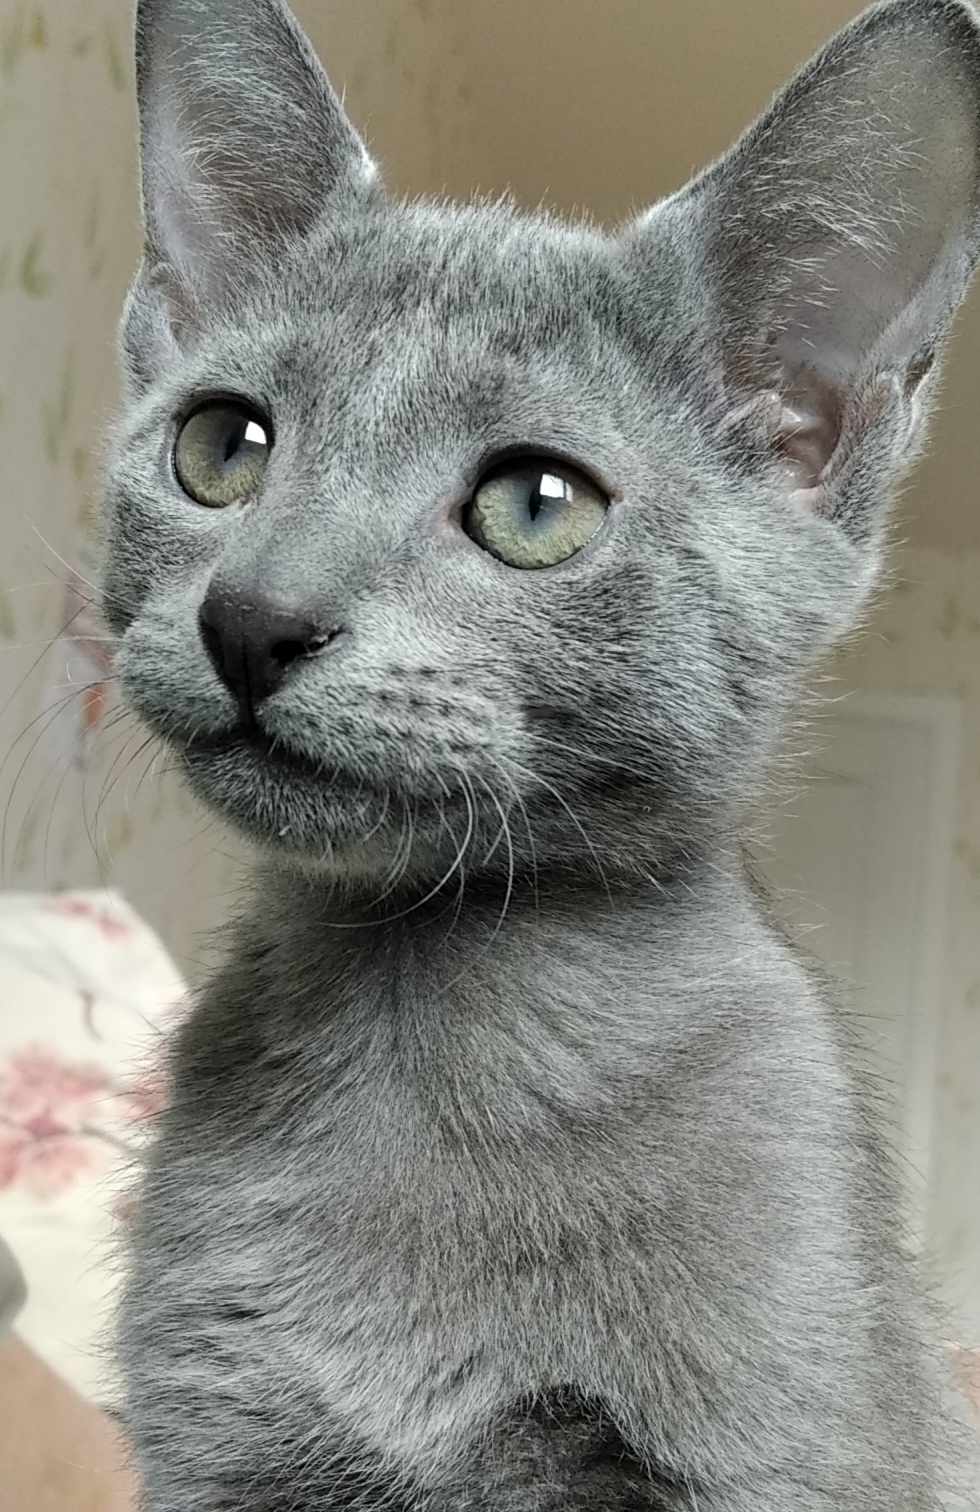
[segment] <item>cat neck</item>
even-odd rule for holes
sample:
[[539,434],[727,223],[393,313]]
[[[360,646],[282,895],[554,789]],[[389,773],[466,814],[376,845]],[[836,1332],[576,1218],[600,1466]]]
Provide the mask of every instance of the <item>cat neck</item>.
[[423,1129],[460,1120],[482,1140],[499,1119],[517,1140],[532,1126],[559,1140],[569,1128],[625,1119],[636,1098],[643,1102],[674,1062],[709,1037],[737,1046],[812,1032],[798,1021],[812,998],[805,972],[763,917],[738,868],[717,866],[668,889],[657,886],[611,895],[586,885],[551,896],[542,886],[514,886],[507,898],[468,890],[457,912],[450,897],[385,918],[370,918],[314,878],[267,870],[223,972],[205,995],[203,1023],[224,1045],[219,1071],[208,1054],[205,1073],[229,1080],[236,1042],[243,1046],[243,1089],[253,1086],[258,1066],[273,1066],[280,1097],[289,1055],[295,1055],[298,1106],[319,1086],[336,1110],[346,1097],[364,1128],[386,1128],[389,1115]]
[[227,962],[204,996],[197,1034],[223,1047],[221,1057],[202,1053],[199,1075],[219,1078],[226,1099],[237,1055],[242,1063],[241,1096],[253,1098],[258,1068],[266,1067],[282,1097],[293,1059],[297,1105],[305,1107],[315,1086],[338,1108],[342,1098],[352,1098],[360,1128],[387,1128],[390,1111],[428,1131],[442,1118],[463,1121],[481,1140],[499,1119],[517,1140],[532,1126],[554,1138],[599,1119],[625,1120],[636,1097],[643,1101],[675,1060],[712,1036],[743,1055],[745,1046],[812,1032],[801,1020],[813,992],[798,961],[766,922],[737,866],[707,867],[670,888],[653,884],[618,894],[584,884],[552,894],[543,886],[515,885],[509,895],[469,888],[457,911],[451,898],[380,917],[336,896],[321,880],[275,869],[265,871]]
[[428,1001],[486,1000],[515,993],[536,997],[572,967],[582,995],[594,994],[601,979],[636,975],[647,981],[715,978],[736,972],[751,942],[760,961],[771,950],[784,951],[754,898],[740,862],[730,856],[703,863],[668,881],[652,878],[626,885],[540,875],[534,878],[469,880],[463,893],[446,892],[413,903],[345,895],[314,874],[274,867],[261,871],[255,901],[244,922],[243,941],[273,956],[278,972],[323,981],[324,975],[358,983],[359,993],[373,986],[380,996],[420,995]]

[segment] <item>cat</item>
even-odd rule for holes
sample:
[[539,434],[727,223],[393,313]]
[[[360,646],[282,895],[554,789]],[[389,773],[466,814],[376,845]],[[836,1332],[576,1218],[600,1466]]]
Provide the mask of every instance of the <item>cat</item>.
[[739,861],[739,830],[810,671],[858,617],[880,569],[889,495],[920,444],[940,347],[979,250],[980,27],[960,0],[887,0],[838,33],[726,155],[680,191],[613,232],[479,200],[466,206],[391,198],[309,45],[281,0],[139,0],[136,39],[146,250],[123,320],[127,396],[107,467],[104,602],[126,700],[176,754],[196,794],[255,844],[255,884],[216,973],[172,1045],[170,1102],[146,1167],[117,1336],[145,1512],[654,1512],[936,1512],[975,1505],[955,1403],[902,1227],[899,1195],[843,1020],[816,974],[771,924]]

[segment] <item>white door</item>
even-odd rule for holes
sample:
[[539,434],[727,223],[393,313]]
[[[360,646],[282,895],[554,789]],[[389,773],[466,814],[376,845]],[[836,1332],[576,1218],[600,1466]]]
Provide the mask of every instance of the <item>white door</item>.
[[847,983],[846,1000],[864,1031],[871,1066],[892,1109],[885,1119],[907,1172],[913,1232],[924,1235],[937,1037],[941,1001],[945,911],[957,764],[958,708],[954,700],[859,694],[841,702],[817,719],[814,740],[819,752],[807,763],[798,792],[770,813],[771,850],[762,869],[777,889],[777,909],[803,943]]

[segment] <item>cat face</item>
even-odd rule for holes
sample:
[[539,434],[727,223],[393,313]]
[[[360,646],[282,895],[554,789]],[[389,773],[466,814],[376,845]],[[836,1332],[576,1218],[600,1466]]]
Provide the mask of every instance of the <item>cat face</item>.
[[[142,0],[137,27],[147,249],[123,330],[131,390],[109,473],[104,609],[119,640],[117,669],[129,703],[174,748],[202,798],[260,844],[354,883],[434,888],[462,875],[567,868],[608,878],[657,873],[698,854],[727,827],[755,784],[805,670],[852,621],[874,575],[884,495],[914,447],[931,360],[975,257],[977,33],[963,6],[896,0],[841,35],[729,155],[689,188],[614,235],[490,204],[459,207],[391,200],[309,49],[279,0]],[[855,87],[870,127],[855,125]]]

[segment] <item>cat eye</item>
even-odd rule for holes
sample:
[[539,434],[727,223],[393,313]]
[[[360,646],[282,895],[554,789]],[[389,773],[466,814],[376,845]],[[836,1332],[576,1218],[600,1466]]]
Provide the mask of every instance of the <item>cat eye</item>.
[[480,481],[462,521],[465,530],[478,545],[507,565],[522,569],[539,569],[554,566],[578,552],[602,525],[610,502],[592,481],[570,466],[544,457],[515,459],[494,469]]
[[253,496],[262,483],[271,450],[271,425],[260,413],[242,402],[224,399],[206,404],[189,416],[179,431],[173,453],[174,468],[181,487],[195,502],[212,507],[223,507],[243,501]]

